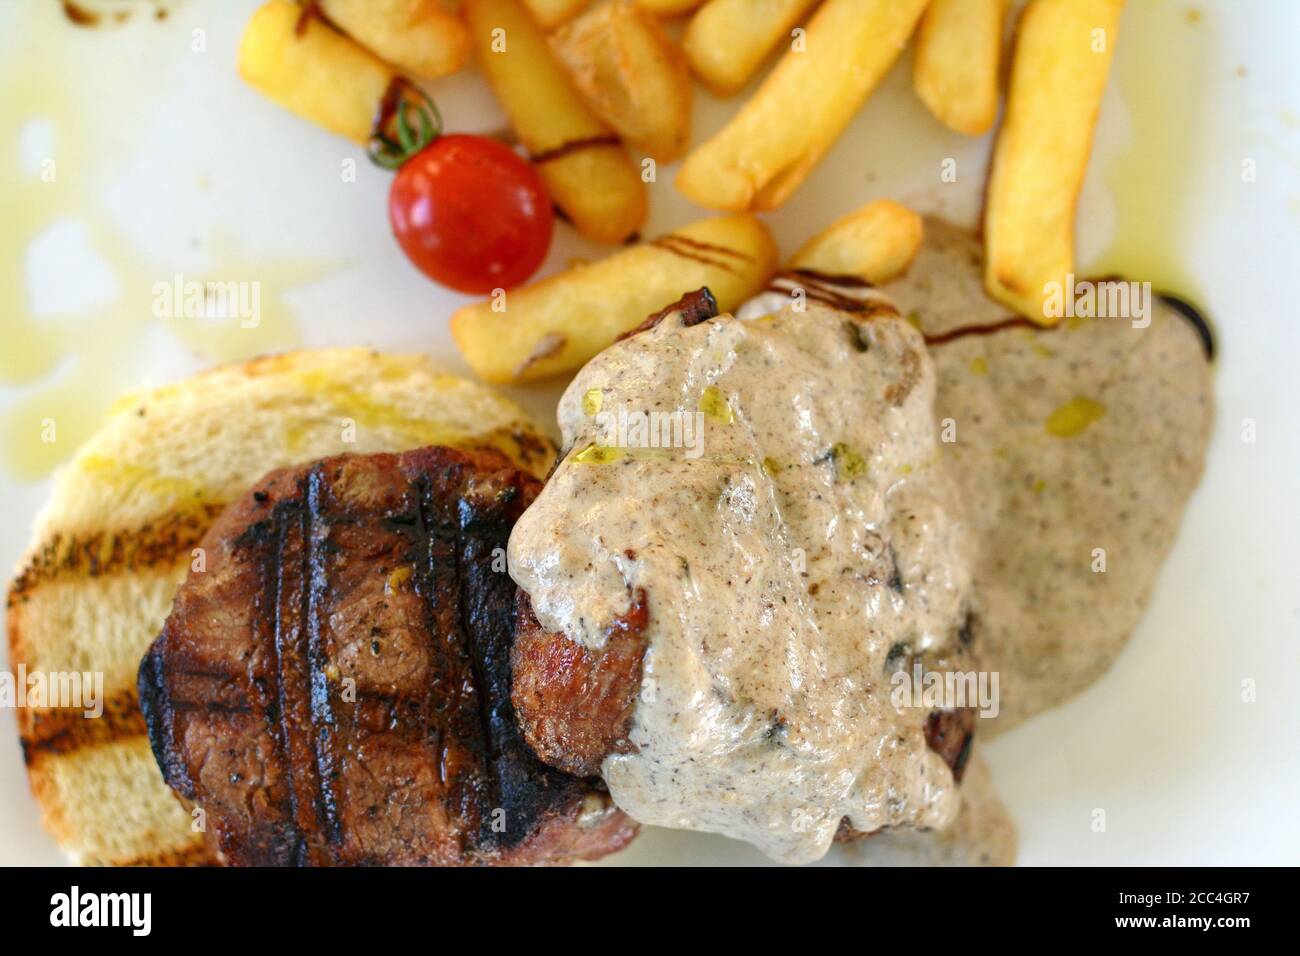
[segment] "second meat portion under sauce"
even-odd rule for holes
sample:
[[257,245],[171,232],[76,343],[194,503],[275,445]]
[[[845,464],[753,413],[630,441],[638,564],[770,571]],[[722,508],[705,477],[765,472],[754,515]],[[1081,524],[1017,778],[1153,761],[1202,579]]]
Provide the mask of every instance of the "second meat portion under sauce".
[[[631,712],[625,739],[613,741],[600,769],[618,806],[643,823],[721,833],[753,843],[776,859],[798,863],[822,857],[842,825],[865,833],[887,826],[942,827],[958,810],[953,771],[927,742],[928,708],[899,702],[893,675],[916,664],[926,671],[973,670],[962,640],[970,583],[970,550],[951,483],[938,463],[933,371],[921,335],[898,317],[858,318],[810,304],[751,322],[725,316],[691,326],[676,315],[604,351],[579,372],[558,406],[566,457],[510,535],[509,566],[545,631],[562,633],[581,652],[598,656],[634,622],[645,647],[636,700],[613,702]],[[522,700],[517,656],[515,700],[527,725],[529,704]]]

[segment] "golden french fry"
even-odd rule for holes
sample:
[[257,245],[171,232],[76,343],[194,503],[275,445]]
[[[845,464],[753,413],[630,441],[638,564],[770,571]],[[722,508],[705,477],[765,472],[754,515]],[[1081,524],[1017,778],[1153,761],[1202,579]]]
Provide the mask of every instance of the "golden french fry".
[[915,91],[936,118],[952,129],[970,135],[982,135],[992,127],[997,115],[999,65],[1007,0],[931,0],[917,33],[913,80]]
[[709,0],[689,21],[682,43],[683,49],[693,72],[714,94],[724,97],[734,95],[750,80],[764,60],[783,39],[790,39],[792,30],[819,0]]
[[548,47],[544,34],[516,0],[467,0],[465,10],[472,40],[486,76],[522,144],[528,150],[556,205],[584,235],[603,242],[620,242],[636,232],[644,221],[647,207],[646,188],[639,171],[613,132],[587,109]]
[[246,82],[279,105],[335,133],[362,144],[368,143],[379,106],[398,75],[392,68],[351,39],[313,17],[303,15],[303,8],[287,0],[272,0],[256,10],[245,28],[238,55],[239,72]]
[[986,289],[993,298],[1035,322],[1050,326],[1060,319],[1047,308],[1054,287],[1062,291],[1074,264],[1074,224],[1077,201],[1088,162],[1093,133],[1118,32],[1123,0],[1032,0],[1018,26],[1006,114],[997,139],[985,209]]
[[776,209],[788,199],[827,152],[900,53],[926,5],[927,0],[826,0],[808,22],[802,45],[787,52],[756,93],[719,133],[688,155],[677,178],[678,189],[690,199],[707,207],[735,211]]
[[465,65],[471,52],[468,33],[462,20],[439,0],[317,0],[320,10],[332,23],[383,59],[411,75],[432,78],[454,73]]
[[550,45],[589,108],[630,144],[661,162],[671,162],[682,156],[690,140],[692,84],[683,56],[653,16],[628,0],[608,0],[561,27],[550,36]]
[[923,220],[917,213],[893,201],[878,199],[839,219],[803,246],[790,262],[791,268],[811,271],[829,276],[852,276],[874,284],[884,283],[904,273],[919,251],[923,236]]
[[688,12],[699,6],[704,0],[635,0],[636,5],[657,16],[666,17],[677,16]]
[[537,23],[545,30],[550,30],[567,21],[587,7],[591,0],[523,0],[524,5]]
[[598,262],[578,266],[532,285],[505,293],[504,298],[464,307],[451,316],[451,331],[461,351],[476,373],[489,382],[520,382],[544,378],[580,367],[619,336],[686,292],[708,286],[723,311],[730,311],[764,288],[776,266],[778,252],[767,229],[756,217],[742,214],[700,221],[649,242],[630,247]]

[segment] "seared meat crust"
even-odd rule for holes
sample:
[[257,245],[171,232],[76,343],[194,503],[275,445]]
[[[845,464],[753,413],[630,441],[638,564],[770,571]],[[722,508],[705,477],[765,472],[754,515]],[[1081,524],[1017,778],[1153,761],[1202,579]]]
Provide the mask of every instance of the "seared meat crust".
[[605,756],[629,751],[632,745],[627,739],[641,682],[648,610],[644,591],[634,595],[629,611],[608,629],[606,643],[600,652],[591,651],[561,633],[547,632],[535,618],[527,593],[518,591],[518,623],[512,655],[513,699],[525,740],[543,761],[577,776],[598,776]]
[[932,711],[927,718],[926,729],[926,744],[945,761],[951,769],[955,780],[961,782],[972,748],[977,712],[973,707],[958,708]]
[[649,316],[639,325],[619,335],[615,341],[621,341],[653,328],[669,315],[676,312],[681,312],[684,326],[693,326],[718,316],[720,312],[714,295],[707,286],[685,294],[679,299],[659,311]]
[[510,699],[510,647],[515,626],[514,587],[504,567],[504,549],[514,521],[540,488],[498,454],[429,448],[397,455],[343,456],[270,474],[215,522],[162,630],[140,667],[140,697],[155,755],[170,787],[202,810],[209,838],[227,863],[260,865],[545,863],[596,857],[625,846],[637,830],[598,787],[543,766],[520,737]]

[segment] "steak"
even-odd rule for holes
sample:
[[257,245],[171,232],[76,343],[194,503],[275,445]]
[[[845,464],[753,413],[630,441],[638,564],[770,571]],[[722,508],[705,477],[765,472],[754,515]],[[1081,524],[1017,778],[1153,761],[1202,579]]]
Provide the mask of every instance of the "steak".
[[154,753],[167,783],[191,806],[223,861],[237,865],[432,865],[553,863],[598,857],[627,845],[637,825],[614,807],[598,781],[580,779],[542,764],[521,739],[511,701],[510,653],[516,624],[515,589],[504,564],[509,529],[541,486],[497,453],[428,448],[401,454],[345,455],[270,474],[224,512],[205,538],[167,621],[139,667],[140,698]]
[[643,633],[648,614],[644,592],[639,593],[625,616],[616,620],[607,630],[605,646],[597,653],[561,633],[546,631],[535,617],[527,593],[520,589],[515,645],[512,653],[513,699],[525,740],[542,760],[571,774],[590,777],[600,775],[602,762],[608,754],[631,751],[628,736],[640,687],[646,642]]

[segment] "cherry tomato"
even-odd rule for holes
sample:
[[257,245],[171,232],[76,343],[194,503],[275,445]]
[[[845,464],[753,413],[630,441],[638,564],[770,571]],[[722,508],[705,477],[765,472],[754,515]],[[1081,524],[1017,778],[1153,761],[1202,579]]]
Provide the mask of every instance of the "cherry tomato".
[[486,294],[497,288],[508,289],[525,281],[537,271],[549,248],[555,220],[549,196],[536,170],[513,150],[495,140],[469,135],[443,135],[406,161],[397,172],[389,193],[390,222],[397,240],[412,263],[437,282],[465,293]]

